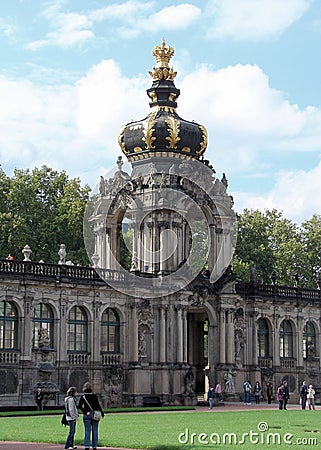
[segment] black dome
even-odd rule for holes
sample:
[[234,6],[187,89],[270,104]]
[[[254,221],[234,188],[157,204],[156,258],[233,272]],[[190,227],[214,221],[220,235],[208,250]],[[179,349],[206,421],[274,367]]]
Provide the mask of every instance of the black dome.
[[204,126],[180,118],[176,112],[176,100],[180,93],[179,89],[176,88],[173,81],[176,75],[172,68],[168,68],[168,62],[175,51],[163,41],[161,45],[154,48],[153,53],[159,65],[150,73],[154,80],[151,88],[146,91],[151,100],[150,105],[152,112],[145,118],[141,120],[131,122],[123,126],[119,133],[119,144],[122,150],[129,160],[133,160],[145,158],[149,156],[164,156],[178,154],[189,156],[197,159],[205,152],[207,144],[207,133]]

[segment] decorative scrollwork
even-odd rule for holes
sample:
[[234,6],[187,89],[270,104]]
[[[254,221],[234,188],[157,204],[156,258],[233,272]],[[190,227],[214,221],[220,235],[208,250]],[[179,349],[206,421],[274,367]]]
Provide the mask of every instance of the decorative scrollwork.
[[177,149],[177,143],[180,139],[179,135],[180,129],[180,122],[172,116],[169,116],[166,122],[168,124],[168,128],[169,136],[166,137],[166,139],[169,143],[170,144],[166,147],[170,149]]
[[207,132],[206,128],[202,125],[199,125],[199,127],[202,132],[202,137],[203,139],[201,143],[200,144],[200,148],[196,153],[200,155],[202,155],[205,151],[207,147],[208,139]]
[[125,154],[130,153],[127,150],[123,138],[124,140],[124,133],[126,126],[127,125],[123,125],[120,129],[118,136],[118,142],[121,149]]
[[156,81],[156,80],[160,80],[162,79],[172,81],[174,80],[177,74],[178,73],[172,69],[174,68],[158,67],[153,67],[153,71],[149,71],[150,76]]
[[144,137],[141,139],[145,142],[147,150],[148,149],[153,149],[156,147],[152,144],[156,139],[156,137],[153,137],[153,133],[155,130],[154,126],[155,124],[155,114],[157,113],[152,113],[149,117],[148,121],[144,123]]

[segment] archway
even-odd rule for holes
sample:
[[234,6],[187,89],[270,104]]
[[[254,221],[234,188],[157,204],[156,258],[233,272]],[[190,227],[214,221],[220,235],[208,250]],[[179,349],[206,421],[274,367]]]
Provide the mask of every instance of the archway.
[[208,340],[209,326],[209,320],[207,312],[204,308],[193,308],[193,307],[188,310],[187,318],[188,334],[188,363],[193,371],[195,383],[194,386],[195,392],[198,397],[204,396],[205,392],[207,391],[209,382],[208,377],[209,349]]

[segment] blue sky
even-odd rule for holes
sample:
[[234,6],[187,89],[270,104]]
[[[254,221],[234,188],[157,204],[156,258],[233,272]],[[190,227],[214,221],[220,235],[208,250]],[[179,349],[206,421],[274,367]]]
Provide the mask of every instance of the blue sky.
[[0,162],[6,174],[11,175],[14,167],[29,168],[46,164],[58,170],[65,169],[70,176],[77,176],[94,187],[102,175],[114,166],[120,151],[117,141],[118,130],[123,123],[145,117],[149,112],[148,98],[145,92],[153,82],[147,72],[156,64],[151,51],[163,38],[176,50],[170,64],[179,72],[174,82],[181,91],[177,112],[183,118],[196,121],[206,126],[210,137],[207,155],[220,177],[225,172],[229,182],[229,191],[234,197],[236,211],[246,208],[275,208],[283,211],[285,216],[299,223],[321,213],[321,55],[321,2],[317,0],[244,0],[147,1],[61,0],[3,0],[0,5]]

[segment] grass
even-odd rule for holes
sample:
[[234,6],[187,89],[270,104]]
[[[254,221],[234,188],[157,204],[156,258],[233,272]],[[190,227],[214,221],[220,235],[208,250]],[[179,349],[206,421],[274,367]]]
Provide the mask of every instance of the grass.
[[[209,448],[222,448],[263,449],[276,447],[280,449],[288,449],[290,445],[283,440],[291,441],[292,445],[302,445],[306,448],[316,448],[321,445],[321,410],[312,411],[292,410],[285,411],[273,410],[230,412],[225,412],[218,409],[211,412],[188,412],[157,413],[108,414],[101,421],[99,427],[99,436],[100,446],[122,447],[159,450],[171,450],[184,449],[189,450]],[[10,440],[34,442],[64,443],[69,429],[60,425],[60,416],[49,416],[39,415],[30,417],[0,417],[0,440]],[[78,420],[75,443],[82,446],[84,433],[82,420]],[[258,431],[259,423],[268,425],[268,431]],[[224,433],[229,433],[231,442],[229,446],[229,437],[223,437]],[[241,444],[242,434],[245,442]],[[249,434],[244,437],[244,432]],[[234,435],[236,440],[234,444]]]

